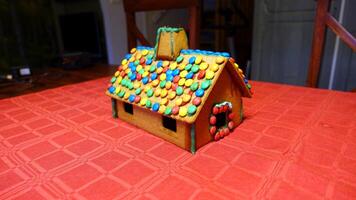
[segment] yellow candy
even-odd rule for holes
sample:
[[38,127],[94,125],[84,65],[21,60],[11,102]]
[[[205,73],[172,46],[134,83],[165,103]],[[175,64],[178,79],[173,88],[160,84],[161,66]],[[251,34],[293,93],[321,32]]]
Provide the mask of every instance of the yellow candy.
[[237,70],[241,73],[242,73],[244,72],[240,69]]
[[214,77],[214,72],[210,70],[207,70],[206,73],[205,78],[210,80],[211,79]]
[[160,103],[162,105],[167,105],[168,101],[167,98],[163,98]]
[[142,54],[139,52],[137,52],[135,58],[136,56],[137,61],[138,60],[142,57]]
[[121,76],[117,78],[117,83],[120,84],[123,78]]
[[142,65],[138,65],[136,68],[136,70],[137,72],[143,68]]
[[142,77],[144,77],[148,76],[149,73],[146,71],[142,74]]
[[116,75],[116,77],[120,75],[120,72],[118,71],[116,71],[114,75],[115,77]]
[[166,108],[166,106],[162,105],[161,105],[158,112],[162,114],[162,112],[163,114]]
[[126,70],[125,70],[126,75],[127,74],[131,71],[128,67]]
[[179,70],[183,70],[185,68],[185,64],[180,64],[178,67]]
[[123,65],[123,70],[124,70],[128,69],[128,65]]
[[180,86],[183,86],[185,83],[186,78],[185,80],[185,78],[181,78],[178,82],[179,87]]
[[144,92],[146,92],[150,89],[152,88],[150,86],[146,86],[144,89]]
[[146,65],[144,69],[145,71],[149,71],[150,67],[150,65]]
[[134,62],[135,61],[135,57],[133,56],[131,56],[129,60],[130,62]]
[[202,70],[206,70],[208,67],[208,63],[204,62],[200,64],[199,69]]
[[172,85],[173,84],[169,81],[167,82],[166,83],[165,88],[168,89],[170,89]]
[[159,88],[157,88],[154,93],[154,94],[156,97],[160,96],[161,92],[161,89]]
[[163,65],[162,63],[163,67],[169,66],[168,65],[171,63],[168,61],[163,61]]
[[188,71],[184,70],[180,72],[180,77],[184,78],[184,76],[185,78],[188,73]]
[[178,98],[175,102],[175,105],[179,106],[182,105],[182,100],[183,102],[182,98]]
[[130,51],[131,55],[132,54],[136,52],[136,48],[132,48]]
[[121,63],[121,65],[126,65],[128,61],[125,59],[123,59]]
[[218,71],[219,67],[219,65],[214,63],[212,67],[211,68],[212,71],[214,72]]
[[157,68],[156,72],[158,73],[156,74],[161,74],[163,70],[163,68]]
[[160,75],[160,80],[162,81],[166,79],[166,74],[164,73]]
[[202,56],[197,56],[195,60],[195,64],[200,64],[202,60]]
[[148,54],[148,50],[146,49],[145,48],[142,52],[142,55],[146,56]]
[[140,102],[140,103],[143,107],[146,103],[147,99],[146,98],[142,98]]
[[183,97],[183,102],[187,103],[188,102],[190,101],[191,97],[190,95],[186,94],[184,94]]
[[152,81],[152,85],[155,87],[159,84],[159,80],[155,79],[156,80]]
[[129,97],[131,95],[127,92],[126,94],[125,92],[124,98],[126,101]]
[[117,87],[115,90],[115,94],[118,94],[120,91],[120,87]]
[[168,97],[170,100],[174,99],[176,97],[176,93],[174,91],[170,91],[172,92],[169,92]]
[[185,86],[190,87],[192,85],[193,81],[192,79],[189,79],[185,81]]
[[235,68],[239,68],[238,64],[236,63],[234,63]]
[[135,82],[134,85],[133,85],[135,89],[139,88],[141,85],[141,83],[139,82]]
[[170,70],[173,70],[177,68],[177,64],[178,63],[174,62],[170,64]]
[[220,64],[224,62],[225,60],[223,57],[219,56],[220,57],[216,58],[215,62],[218,64]]
[[179,116],[184,117],[187,115],[187,108],[185,107],[181,107],[179,110]]
[[161,90],[160,96],[163,98],[167,96],[168,92],[166,89],[162,89],[164,90]]

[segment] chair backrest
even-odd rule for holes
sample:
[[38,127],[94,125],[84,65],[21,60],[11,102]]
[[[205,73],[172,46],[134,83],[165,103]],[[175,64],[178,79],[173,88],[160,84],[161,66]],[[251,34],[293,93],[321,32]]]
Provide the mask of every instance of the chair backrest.
[[124,5],[126,16],[127,33],[128,45],[128,49],[130,49],[137,46],[137,40],[143,45],[148,46],[152,46],[143,35],[138,28],[136,24],[135,17],[135,12],[160,10],[179,9],[185,8],[189,9],[189,44],[189,48],[194,49],[199,48],[200,19],[200,0],[124,0]]
[[312,87],[317,87],[322,56],[325,39],[326,29],[328,27],[344,42],[356,53],[356,39],[328,12],[331,0],[317,0],[316,16],[315,20],[313,37],[311,54],[309,66],[309,70],[307,80],[307,86]]

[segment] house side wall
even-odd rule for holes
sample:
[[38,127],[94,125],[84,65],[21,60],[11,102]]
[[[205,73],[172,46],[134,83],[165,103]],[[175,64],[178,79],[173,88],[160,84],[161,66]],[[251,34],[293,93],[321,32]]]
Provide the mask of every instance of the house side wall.
[[231,111],[236,114],[233,120],[235,125],[236,126],[241,123],[242,119],[240,117],[240,112],[242,108],[242,103],[241,94],[239,89],[233,82],[225,67],[207,100],[204,105],[204,106],[199,115],[195,123],[196,131],[196,147],[198,148],[208,143],[213,140],[213,139],[209,132],[209,119],[213,105],[224,101],[228,101],[232,103],[233,110]]
[[189,124],[182,122],[177,120],[177,131],[175,132],[163,127],[162,120],[162,115],[153,112],[143,108],[133,105],[133,115],[125,112],[124,107],[124,103],[120,101],[117,101],[117,105],[118,117],[122,120],[134,125],[151,133],[170,142],[175,144],[178,146],[187,150],[190,150],[190,128]]

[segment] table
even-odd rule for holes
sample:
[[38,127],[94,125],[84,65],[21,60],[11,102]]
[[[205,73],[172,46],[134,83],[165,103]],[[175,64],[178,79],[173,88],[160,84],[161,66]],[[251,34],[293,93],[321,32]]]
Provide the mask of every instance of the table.
[[356,94],[259,82],[252,82],[255,94],[252,99],[244,99],[245,120],[231,135],[217,142],[213,142],[202,148],[194,155],[126,123],[111,117],[110,100],[104,93],[109,77],[43,91],[0,101],[0,199],[15,197],[22,199],[78,198],[99,199],[191,199],[245,199],[249,197],[275,199],[356,199]]

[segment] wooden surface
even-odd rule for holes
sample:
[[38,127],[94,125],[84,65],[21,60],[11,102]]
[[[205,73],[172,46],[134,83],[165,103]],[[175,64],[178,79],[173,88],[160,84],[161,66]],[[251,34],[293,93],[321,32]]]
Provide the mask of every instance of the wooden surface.
[[[138,0],[134,1],[130,0],[124,0],[124,5],[126,16],[127,35],[128,43],[128,50],[137,46],[137,40],[143,45],[148,46],[152,46],[155,44],[150,44],[140,31],[137,27],[135,17],[135,12],[146,11],[151,11],[168,9],[172,9],[187,8],[189,11],[189,44],[190,48],[197,49],[199,46],[200,20],[200,0],[172,0],[168,1],[160,0]],[[169,24],[166,25],[169,26]]]
[[335,19],[329,12],[329,8],[331,0],[317,0],[317,7],[315,20],[314,31],[313,37],[312,50],[310,58],[309,70],[307,82],[307,86],[312,87],[317,87],[318,83],[320,69],[323,52],[324,45],[325,41],[325,34],[326,28],[330,28],[333,32],[355,52],[356,50],[356,41],[355,37],[350,34],[342,25],[338,23]]

